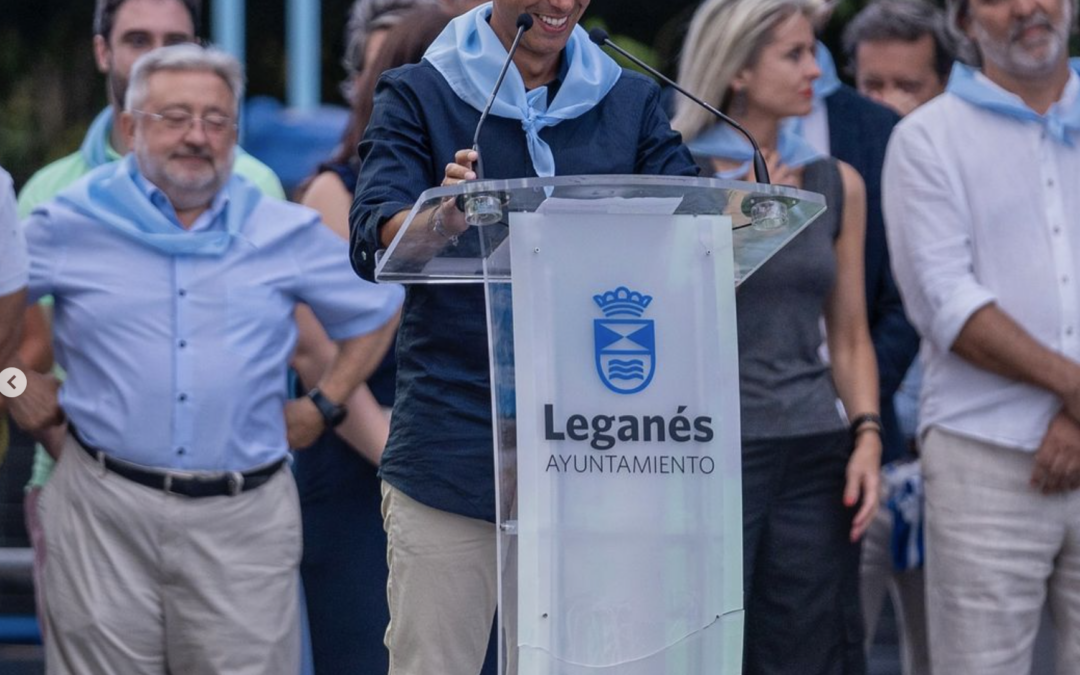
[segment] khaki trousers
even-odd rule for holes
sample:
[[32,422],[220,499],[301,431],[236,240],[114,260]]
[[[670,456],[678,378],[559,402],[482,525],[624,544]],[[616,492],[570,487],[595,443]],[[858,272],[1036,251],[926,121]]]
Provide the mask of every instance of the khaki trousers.
[[478,675],[483,665],[497,603],[496,532],[494,524],[426,507],[383,481],[382,488],[384,525],[387,533],[389,574],[387,591],[391,618],[384,641],[390,653],[390,675]]
[[53,675],[121,674],[296,675],[299,669],[298,568],[301,551],[300,507],[291,473],[283,469],[262,487],[238,495],[193,499],[147,488],[105,470],[69,438],[55,472],[43,491],[39,505],[47,551],[43,575],[48,599],[45,621],[49,638],[46,644],[46,670]]
[[1028,485],[1034,464],[1034,454],[1000,447],[933,428],[923,445],[923,465],[926,494],[927,605],[932,672],[947,675],[1020,675],[1031,672],[1032,651],[1044,603],[1048,599],[1057,636],[1057,675],[1080,675],[1080,491],[1044,496]]

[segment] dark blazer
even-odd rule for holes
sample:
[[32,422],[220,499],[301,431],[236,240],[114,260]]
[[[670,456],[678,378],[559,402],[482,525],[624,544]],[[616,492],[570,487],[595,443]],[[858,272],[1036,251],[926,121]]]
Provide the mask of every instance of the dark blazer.
[[897,288],[892,276],[881,208],[881,176],[887,143],[893,127],[900,119],[896,113],[860,95],[851,87],[845,85],[825,99],[832,155],[849,164],[860,173],[866,183],[867,211],[865,274],[869,324],[878,364],[880,381],[881,411],[885,428],[883,462],[893,461],[903,455],[905,446],[897,424],[892,398],[918,351],[919,339],[914,329],[906,319]]

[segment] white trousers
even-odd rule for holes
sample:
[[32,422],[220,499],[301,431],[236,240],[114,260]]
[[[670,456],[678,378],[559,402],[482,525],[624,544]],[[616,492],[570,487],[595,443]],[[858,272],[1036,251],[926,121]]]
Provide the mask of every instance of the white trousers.
[[926,494],[927,599],[932,671],[946,675],[1020,675],[1031,671],[1032,651],[1044,603],[1048,600],[1056,631],[1058,675],[1080,675],[1080,491],[1044,496],[1029,485],[1035,456],[934,429],[930,430],[923,446],[923,466]]

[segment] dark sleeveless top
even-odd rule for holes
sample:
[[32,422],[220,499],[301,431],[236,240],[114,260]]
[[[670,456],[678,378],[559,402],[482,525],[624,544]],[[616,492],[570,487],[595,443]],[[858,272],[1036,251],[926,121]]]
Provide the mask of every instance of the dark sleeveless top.
[[830,158],[813,162],[804,168],[802,189],[823,194],[828,209],[740,286],[736,292],[740,381],[742,437],[756,439],[800,436],[845,430],[847,425],[837,407],[837,396],[829,367],[821,360],[820,349],[824,339],[821,320],[827,298],[836,280],[835,242],[840,232],[843,208],[843,189],[837,161]]

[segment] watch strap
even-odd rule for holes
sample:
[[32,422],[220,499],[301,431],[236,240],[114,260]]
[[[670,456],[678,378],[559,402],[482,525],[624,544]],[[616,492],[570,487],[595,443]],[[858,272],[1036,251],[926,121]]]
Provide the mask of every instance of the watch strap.
[[345,406],[336,404],[329,399],[317,387],[310,390],[306,395],[315,405],[324,419],[327,428],[333,428],[341,424],[347,416],[347,410]]

